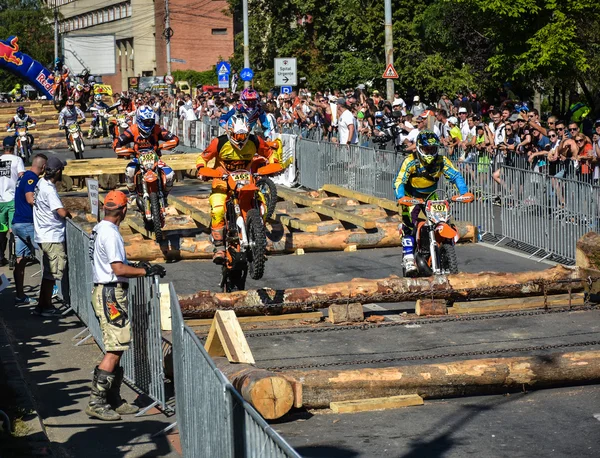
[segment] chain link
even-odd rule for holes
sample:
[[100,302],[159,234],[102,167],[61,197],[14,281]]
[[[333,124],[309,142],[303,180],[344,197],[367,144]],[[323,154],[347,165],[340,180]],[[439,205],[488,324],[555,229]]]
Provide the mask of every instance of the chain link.
[[600,345],[600,341],[599,340],[561,344],[553,344],[515,348],[508,348],[489,350],[450,353],[434,355],[405,356],[401,357],[366,360],[344,361],[340,362],[307,364],[286,366],[278,366],[266,368],[266,370],[272,371],[306,369],[314,369],[328,367],[333,367],[376,364],[409,361],[416,361],[440,359],[495,355],[507,353],[519,353],[548,350],[562,348],[568,348]]

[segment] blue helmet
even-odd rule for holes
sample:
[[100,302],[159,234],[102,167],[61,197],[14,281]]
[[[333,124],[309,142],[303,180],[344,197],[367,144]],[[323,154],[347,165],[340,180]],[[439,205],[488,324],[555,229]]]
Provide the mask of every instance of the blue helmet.
[[438,151],[441,144],[438,136],[433,132],[429,130],[423,130],[418,135],[416,141],[416,149],[420,160],[423,164],[428,165],[434,161],[438,155]]
[[143,105],[138,108],[136,112],[136,123],[141,134],[145,137],[149,136],[156,123],[155,112],[149,106]]

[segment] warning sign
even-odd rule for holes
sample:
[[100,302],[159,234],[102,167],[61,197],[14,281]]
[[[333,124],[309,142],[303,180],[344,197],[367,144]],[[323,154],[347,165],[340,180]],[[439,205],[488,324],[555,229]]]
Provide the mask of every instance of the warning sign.
[[398,79],[399,77],[393,65],[394,64],[389,63],[384,72],[382,77],[388,79]]

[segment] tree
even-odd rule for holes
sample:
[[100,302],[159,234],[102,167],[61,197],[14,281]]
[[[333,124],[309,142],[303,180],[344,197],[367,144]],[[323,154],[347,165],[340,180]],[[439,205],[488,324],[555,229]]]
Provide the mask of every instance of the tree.
[[[20,51],[29,55],[34,59],[46,64],[52,62],[54,45],[54,40],[52,20],[52,12],[41,1],[33,0],[0,0],[0,38],[5,39],[13,35],[18,36]],[[11,90],[20,78],[6,71],[0,71],[0,90],[5,91]]]

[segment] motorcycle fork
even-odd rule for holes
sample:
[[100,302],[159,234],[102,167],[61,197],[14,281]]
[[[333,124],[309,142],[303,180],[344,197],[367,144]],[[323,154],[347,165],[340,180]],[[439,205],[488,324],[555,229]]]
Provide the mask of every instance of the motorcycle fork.
[[431,267],[435,275],[436,274],[441,274],[441,266],[439,265],[438,252],[438,247],[435,236],[435,226],[429,222],[426,226],[429,232],[429,241],[430,247],[429,247],[431,259]]
[[148,221],[152,219],[148,189],[146,181],[141,176],[142,185],[142,189],[143,193],[142,196],[144,203],[145,213],[145,217]]
[[245,222],[241,212],[239,204],[239,200],[237,196],[233,196],[233,201],[235,213],[236,220],[236,224],[238,228],[238,231],[240,235],[240,244],[242,248],[246,248],[248,245],[248,240],[246,231]]

